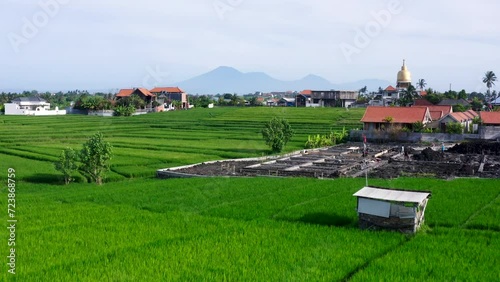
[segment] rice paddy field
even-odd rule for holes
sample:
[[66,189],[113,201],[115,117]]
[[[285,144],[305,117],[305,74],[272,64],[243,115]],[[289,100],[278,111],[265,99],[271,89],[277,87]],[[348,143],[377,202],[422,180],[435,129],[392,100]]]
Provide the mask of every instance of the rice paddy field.
[[[161,180],[153,177],[156,169],[217,159],[259,156],[269,153],[259,133],[265,122],[274,115],[287,117],[296,131],[295,137],[287,147],[287,151],[302,149],[308,134],[323,134],[335,129],[360,127],[361,110],[273,108],[219,108],[161,113],[127,118],[74,116],[56,117],[22,117],[0,116],[0,177],[2,184],[0,203],[3,207],[0,251],[4,260],[0,279],[6,281],[500,281],[500,179],[458,179],[450,181],[431,179],[402,178],[390,180],[370,179],[370,185],[413,190],[431,190],[432,194],[426,213],[426,224],[418,234],[410,236],[394,232],[361,231],[357,228],[356,199],[351,195],[365,185],[365,179],[344,179],[326,180],[299,178],[218,178]],[[65,186],[52,164],[64,147],[79,149],[86,138],[99,130],[106,138],[113,146],[114,156],[105,185],[88,184],[82,176],[74,175],[78,182]],[[8,201],[7,172],[10,167],[16,169],[16,275],[8,273],[9,237],[7,207]]]

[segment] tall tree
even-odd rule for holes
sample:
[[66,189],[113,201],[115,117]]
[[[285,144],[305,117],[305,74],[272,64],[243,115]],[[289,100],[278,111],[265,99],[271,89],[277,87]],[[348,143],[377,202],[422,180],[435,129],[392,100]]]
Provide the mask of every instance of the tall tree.
[[[487,71],[483,79],[483,83],[485,83],[488,89],[488,97],[491,93],[491,87],[495,85],[495,81],[497,81],[497,78],[494,72],[492,71]],[[496,98],[495,96],[494,98]]]
[[427,84],[425,80],[426,79],[419,79],[417,83],[417,87],[420,88],[421,91],[423,91]]
[[77,160],[78,156],[76,152],[71,148],[67,148],[62,151],[62,152],[57,162],[54,163],[55,167],[56,170],[60,171],[63,175],[65,184],[69,184],[72,180],[71,175],[78,169]]
[[418,96],[413,85],[410,84],[408,88],[401,93],[401,96],[399,100],[399,104],[402,106],[407,106],[413,103],[414,99]]
[[266,144],[270,146],[273,152],[276,153],[281,152],[283,148],[293,136],[294,132],[289,123],[286,119],[275,117],[273,117],[265,126],[262,130],[262,134],[263,138],[266,142]]
[[365,86],[359,90],[360,93],[364,95],[365,93],[366,95],[367,90],[367,86]]
[[105,172],[109,169],[109,163],[108,163],[111,158],[112,148],[110,144],[104,140],[102,133],[98,132],[89,138],[86,143],[84,143],[83,147],[80,153],[80,158],[82,165],[80,169],[87,176],[98,185],[102,184],[103,177]]

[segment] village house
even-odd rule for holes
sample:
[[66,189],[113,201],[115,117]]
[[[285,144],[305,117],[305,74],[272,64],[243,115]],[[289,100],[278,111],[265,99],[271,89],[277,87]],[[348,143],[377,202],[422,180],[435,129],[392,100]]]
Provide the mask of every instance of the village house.
[[271,98],[272,99],[268,99],[266,102],[266,106],[275,107],[273,106],[278,106],[279,99]]
[[400,97],[398,89],[397,89],[390,85],[380,93],[375,95],[375,96],[369,103],[370,106],[388,106],[394,104]]
[[413,106],[432,106],[435,104],[433,104],[429,101],[428,100],[423,98],[418,98],[420,99],[415,99],[413,102]]
[[437,121],[441,119],[445,116],[453,112],[453,107],[451,106],[437,106],[430,104],[432,105],[426,106],[411,106],[414,107],[421,107],[428,108],[431,116],[431,120],[433,121]]
[[29,115],[42,116],[65,115],[67,110],[59,110],[57,106],[54,110],[50,110],[50,103],[43,99],[39,97],[19,97],[12,100],[11,103],[4,103],[5,111],[5,115]]
[[470,103],[464,99],[445,99],[438,103],[438,105],[443,106],[455,106],[460,105],[466,107],[466,108],[470,106]]
[[299,93],[296,97],[296,103],[297,107],[320,107],[320,104],[315,104],[313,103],[311,98],[312,92],[311,90],[303,90],[303,91]]
[[294,107],[295,105],[295,99],[293,98],[281,98],[278,102],[278,106],[285,107]]
[[131,95],[136,95],[140,98],[145,102],[147,108],[152,108],[152,103],[157,100],[156,99],[156,95],[153,94],[148,90],[144,88],[137,88],[133,89],[121,89],[117,95],[116,94],[116,99],[119,100],[123,98],[133,96]]
[[359,96],[359,91],[353,91],[323,90],[311,90],[310,100],[312,100],[311,104],[316,104],[322,107],[343,107],[347,108],[351,106],[351,105],[355,103]]
[[432,193],[425,191],[411,191],[399,190],[375,187],[365,187],[356,192],[353,196],[357,197],[357,211],[359,219],[359,227],[362,229],[383,229],[396,230],[406,233],[415,233],[421,226],[425,219],[425,211],[427,203]]
[[386,107],[368,106],[361,121],[364,123],[364,130],[383,130],[388,128],[397,126],[403,128],[413,129],[413,123],[420,122],[425,125],[431,122],[432,120],[428,107]]
[[465,112],[453,112],[446,115],[446,116],[439,120],[439,127],[442,133],[447,131],[447,125],[452,122],[459,123],[463,126],[464,130],[464,132],[472,133],[476,131],[477,129],[477,125],[475,129],[472,125],[474,118],[478,116],[479,116],[476,112],[472,110],[469,110]]
[[187,93],[178,87],[157,87],[150,90],[151,93],[155,95],[165,103],[168,103],[168,101],[172,102],[173,101],[178,101],[179,104],[180,102],[180,107],[183,109],[187,109],[189,108],[189,104],[188,97]]
[[481,112],[480,113],[480,117],[483,126],[500,126],[500,112],[491,112],[483,111]]

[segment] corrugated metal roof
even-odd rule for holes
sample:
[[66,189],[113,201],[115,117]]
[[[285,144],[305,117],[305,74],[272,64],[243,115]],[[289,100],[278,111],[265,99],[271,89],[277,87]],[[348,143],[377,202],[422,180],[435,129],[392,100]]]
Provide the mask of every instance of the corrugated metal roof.
[[375,199],[390,201],[403,202],[407,202],[420,203],[424,200],[429,197],[431,193],[419,192],[407,191],[386,189],[369,187],[365,187],[352,195],[354,196]]

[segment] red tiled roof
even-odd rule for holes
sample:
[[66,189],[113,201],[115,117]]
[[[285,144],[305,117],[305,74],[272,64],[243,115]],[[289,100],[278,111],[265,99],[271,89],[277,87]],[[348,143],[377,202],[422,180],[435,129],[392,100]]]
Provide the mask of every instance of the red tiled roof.
[[153,94],[148,90],[144,88],[139,88],[135,90],[140,92],[145,96],[154,96],[152,97],[157,96]]
[[425,99],[418,99],[414,100],[414,105],[417,106],[432,106],[433,104],[429,101]]
[[[412,106],[415,108],[428,108],[432,118],[432,120],[438,120],[450,113],[452,113],[453,108],[451,107],[453,106],[436,106],[431,104],[431,106]],[[438,115],[439,112],[439,117]]]
[[439,111],[443,112],[443,116],[445,115],[453,112],[453,107],[451,106],[436,106],[432,105],[434,106],[428,106],[429,111]]
[[127,97],[131,95],[134,91],[134,89],[121,89],[117,95],[115,96],[120,97]]
[[430,114],[433,121],[435,121],[441,119],[443,116],[443,112],[441,111],[430,111]]
[[480,112],[480,117],[483,123],[485,124],[500,125],[500,112],[487,112],[484,111]]
[[135,89],[121,89],[120,91],[117,95],[117,97],[128,97],[135,93],[137,91],[141,93],[145,96],[150,96],[154,97],[155,95],[151,93],[150,92],[150,91],[144,88],[137,88]]
[[471,118],[470,118],[462,112],[456,112],[448,114],[455,119],[455,120],[459,122],[463,122],[469,120],[471,120]]
[[178,87],[157,87],[153,89],[149,92],[155,93],[159,93],[163,92],[170,93],[184,93],[184,91]]
[[473,110],[468,110],[467,113],[469,113],[473,115],[475,117],[479,116],[479,114]]
[[302,95],[306,95],[307,96],[312,95],[312,90],[303,90],[303,91],[299,93]]
[[425,121],[425,117],[428,110],[426,107],[383,107],[369,106],[366,110],[361,122],[370,123],[382,123],[386,117],[392,117],[393,119],[392,123],[413,123],[418,121],[423,122]]
[[471,119],[472,119],[477,116],[477,113],[473,112],[475,111],[469,110],[467,111],[462,113],[465,115]]
[[398,90],[391,85],[389,86],[385,89],[385,91],[389,92],[393,92]]

